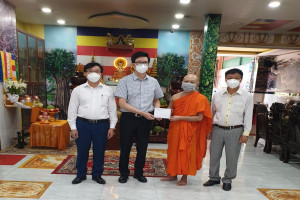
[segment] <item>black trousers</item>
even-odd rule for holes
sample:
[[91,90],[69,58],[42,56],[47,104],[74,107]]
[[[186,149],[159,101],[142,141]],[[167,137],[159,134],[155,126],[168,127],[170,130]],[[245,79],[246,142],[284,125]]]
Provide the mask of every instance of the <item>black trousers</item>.
[[147,119],[143,117],[136,117],[133,113],[129,113],[123,112],[120,119],[120,148],[121,146],[120,152],[119,169],[121,176],[129,176],[130,172],[128,166],[129,162],[129,158],[132,145],[133,145],[134,137],[136,138],[136,142],[137,154],[135,163],[134,167],[135,167],[134,175],[139,176],[143,175],[143,169],[145,164],[148,142],[150,133],[151,123],[153,121]]

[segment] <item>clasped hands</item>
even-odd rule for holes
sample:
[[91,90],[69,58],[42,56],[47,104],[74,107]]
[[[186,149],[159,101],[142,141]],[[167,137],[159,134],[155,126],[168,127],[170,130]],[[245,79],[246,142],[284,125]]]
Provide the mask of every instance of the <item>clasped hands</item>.
[[141,115],[147,119],[150,120],[158,119],[156,120],[160,121],[163,119],[161,118],[155,118],[153,114],[152,116],[152,114],[147,112],[143,112]]

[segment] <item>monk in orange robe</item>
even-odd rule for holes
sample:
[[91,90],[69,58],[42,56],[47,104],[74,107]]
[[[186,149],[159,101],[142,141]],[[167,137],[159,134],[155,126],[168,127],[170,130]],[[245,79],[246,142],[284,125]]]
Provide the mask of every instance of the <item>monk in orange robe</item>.
[[170,181],[177,180],[177,175],[183,175],[181,179],[177,184],[179,186],[183,186],[187,184],[187,175],[196,175],[197,171],[201,169],[202,164],[202,160],[205,156],[207,147],[207,136],[210,132],[212,127],[212,117],[210,105],[206,97],[195,90],[198,85],[198,80],[197,76],[190,74],[184,77],[181,87],[184,91],[172,96],[169,106],[173,111],[170,121],[171,121],[168,132],[167,169],[168,177],[160,179],[163,181]]

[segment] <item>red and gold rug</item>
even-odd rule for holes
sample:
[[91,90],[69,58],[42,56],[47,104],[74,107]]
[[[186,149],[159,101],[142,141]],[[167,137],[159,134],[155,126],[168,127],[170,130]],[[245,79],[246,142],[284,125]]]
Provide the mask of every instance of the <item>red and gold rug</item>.
[[[146,163],[144,169],[144,176],[149,177],[163,177],[167,176],[166,171],[166,159],[156,158],[146,158]],[[77,171],[75,166],[76,162],[76,156],[70,155],[51,173],[54,174],[76,174]],[[106,175],[119,176],[119,157],[115,157],[107,156],[105,157],[104,170],[103,175]],[[129,164],[130,175],[133,175],[135,158],[134,157],[130,157]],[[92,170],[92,156],[90,156],[88,162],[87,167],[88,175],[90,175]]]
[[51,182],[38,182],[20,181],[0,181],[0,197],[13,198],[36,198],[36,199],[40,198],[42,194],[46,191],[46,189],[50,186]]
[[272,200],[299,200],[300,198],[300,190],[286,189],[271,189],[259,188],[257,189],[269,199]]
[[[167,149],[148,149],[147,152],[146,157],[149,158],[161,158],[166,159],[167,157]],[[118,157],[120,156],[120,151],[118,150],[106,150],[105,152],[105,156]],[[137,152],[136,149],[137,148],[132,148],[130,153],[130,157],[136,157]],[[90,155],[92,155],[92,151],[90,151]]]
[[61,164],[62,161],[67,158],[67,155],[35,155],[30,159],[19,167],[20,168],[27,168],[44,169],[54,169]]
[[24,158],[27,155],[14,155],[0,154],[0,165],[14,165]]

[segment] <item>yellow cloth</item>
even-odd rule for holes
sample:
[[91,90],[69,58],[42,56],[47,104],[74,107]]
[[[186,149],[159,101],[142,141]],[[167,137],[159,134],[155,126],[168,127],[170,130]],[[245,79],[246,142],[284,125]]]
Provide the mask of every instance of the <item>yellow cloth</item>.
[[36,146],[51,147],[56,147],[61,150],[65,149],[70,140],[70,128],[68,123],[67,120],[57,120],[59,121],[52,122],[49,124],[42,124],[39,122],[32,123],[29,130],[30,134],[30,147]]

